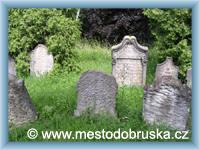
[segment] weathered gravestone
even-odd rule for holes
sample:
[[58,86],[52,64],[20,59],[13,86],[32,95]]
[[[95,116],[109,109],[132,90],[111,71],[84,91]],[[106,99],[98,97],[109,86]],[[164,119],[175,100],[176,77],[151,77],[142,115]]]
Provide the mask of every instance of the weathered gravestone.
[[147,56],[148,48],[140,45],[134,36],[125,36],[120,44],[117,45],[112,47],[112,73],[114,77],[115,77],[118,84],[118,85],[122,86],[124,85],[133,86],[131,85],[141,86],[145,85],[146,76],[147,60]]
[[8,120],[10,125],[12,126],[12,124],[17,125],[17,126],[27,122],[35,120],[37,116],[36,117],[36,112],[34,107],[32,103],[29,95],[24,84],[24,81],[22,80],[17,79],[15,73],[16,75],[15,71],[13,74],[13,70],[16,70],[14,60],[11,60],[9,57],[9,66],[8,73],[9,83],[8,87],[9,87],[8,91],[9,95],[8,96],[9,100],[8,107]]
[[79,116],[84,113],[88,111],[92,115],[94,114],[107,113],[111,115],[115,116],[115,105],[117,89],[117,84],[115,79],[112,75],[108,75],[101,72],[91,71],[90,71],[83,73],[79,80],[77,84],[78,99],[77,104],[77,108],[75,111],[75,116]]
[[39,76],[49,72],[53,67],[53,64],[54,62],[52,54],[49,54],[48,51],[47,47],[45,45],[39,44],[31,53],[30,70],[31,74],[34,75]]
[[[159,68],[157,70],[163,70],[162,74],[159,73],[159,71],[157,73],[162,76],[157,76],[158,81],[155,81],[154,85],[153,86],[145,87],[145,92],[143,100],[143,116],[145,121],[151,124],[155,123],[156,124],[164,124],[176,129],[182,130],[186,129],[189,116],[189,110],[191,103],[191,90],[186,86],[182,84],[180,80],[177,79],[177,74],[174,72],[178,71],[176,66],[175,68],[171,62],[170,64],[172,65],[167,65],[162,63],[162,65],[158,65]],[[165,70],[167,70],[166,74],[165,75]],[[173,72],[169,73],[169,71],[170,70]],[[167,69],[165,68],[169,68],[169,70]],[[176,71],[173,70],[175,69]]]
[[8,73],[16,76],[16,69],[14,60],[9,56],[8,57],[9,61],[8,59]]
[[176,79],[178,79],[178,72],[179,68],[178,67],[174,65],[173,60],[171,57],[167,57],[165,61],[163,63],[159,64],[157,64],[157,65],[155,78],[157,87],[160,82],[161,84],[161,80],[163,76],[170,76]]
[[187,76],[186,78],[187,82],[187,86],[190,88],[192,88],[192,68],[191,68],[187,70]]

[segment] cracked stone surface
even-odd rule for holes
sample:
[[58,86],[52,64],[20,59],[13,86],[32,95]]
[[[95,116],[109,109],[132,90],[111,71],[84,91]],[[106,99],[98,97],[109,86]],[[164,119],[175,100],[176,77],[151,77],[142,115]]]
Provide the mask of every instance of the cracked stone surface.
[[184,130],[187,128],[187,123],[189,116],[189,111],[191,103],[192,97],[191,93],[191,89],[185,85],[182,84],[178,79],[171,77],[167,77],[163,76],[163,77],[159,79],[160,83],[156,85],[148,87],[145,88],[145,92],[143,102],[143,116],[145,121],[151,124],[155,123],[156,124],[164,124],[169,126],[175,129]]

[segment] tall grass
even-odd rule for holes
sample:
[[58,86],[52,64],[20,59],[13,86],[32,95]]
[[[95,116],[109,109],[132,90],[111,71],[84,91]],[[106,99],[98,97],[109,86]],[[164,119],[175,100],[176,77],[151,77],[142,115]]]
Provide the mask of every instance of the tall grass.
[[[26,133],[29,128],[34,128],[39,131],[50,130],[54,131],[58,130],[69,131],[78,131],[76,130],[85,131],[101,131],[102,129],[111,131],[115,131],[119,128],[128,132],[129,128],[136,131],[140,130],[145,131],[155,130],[158,128],[161,130],[170,130],[164,126],[149,125],[144,122],[142,116],[142,108],[143,88],[139,87],[119,87],[116,102],[116,107],[117,117],[111,117],[104,114],[96,116],[90,116],[84,115],[80,117],[74,117],[74,111],[76,107],[76,102],[77,98],[76,91],[76,84],[80,77],[82,73],[88,70],[93,70],[102,71],[111,74],[111,49],[96,42],[92,42],[90,45],[89,42],[85,40],[77,44],[76,49],[78,51],[80,58],[81,73],[60,74],[54,75],[50,74],[39,78],[35,77],[30,77],[25,80],[26,86],[35,106],[38,113],[38,119],[34,122],[26,124],[18,128],[14,128],[10,129],[9,134],[9,141],[31,141],[28,138]],[[156,52],[150,50],[148,65],[147,78],[147,82],[150,83],[153,81],[156,62]],[[147,140],[137,139],[133,140],[129,139],[130,140],[116,140],[119,141],[152,141],[154,140]],[[84,141],[83,139],[77,140],[68,140],[60,139],[59,141]],[[40,135],[35,141],[44,141]],[[166,140],[155,139],[154,141],[164,141]],[[176,141],[174,138],[168,141]],[[107,141],[102,139],[98,141]],[[170,129],[171,132],[175,132],[175,131]]]

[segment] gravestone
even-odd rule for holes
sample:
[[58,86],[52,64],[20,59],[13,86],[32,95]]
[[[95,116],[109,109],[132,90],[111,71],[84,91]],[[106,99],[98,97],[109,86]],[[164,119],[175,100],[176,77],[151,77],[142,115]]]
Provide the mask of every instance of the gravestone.
[[176,79],[178,79],[178,72],[179,68],[178,67],[174,65],[173,60],[171,57],[167,57],[165,61],[163,63],[159,64],[157,64],[156,73],[156,80],[155,78],[156,82],[156,86],[158,86],[159,82],[160,83],[163,76],[170,76]]
[[181,83],[181,82],[178,78],[178,67],[174,66],[173,62],[171,58],[167,58],[165,62],[157,65],[155,81],[154,80],[154,85],[146,86],[144,90],[143,107],[143,116],[145,121],[151,124],[163,124],[179,130],[184,130],[187,128],[187,124],[189,117],[189,111],[191,104],[192,97],[191,93],[191,89]]
[[16,76],[16,69],[14,59],[12,59],[9,55],[8,58],[9,59],[8,62],[8,73]]
[[145,85],[146,76],[147,62],[147,58],[148,48],[140,45],[134,36],[125,36],[120,44],[117,45],[112,47],[112,73],[116,80],[119,86],[127,85],[130,86],[134,85],[138,86],[142,86]]
[[187,82],[187,86],[191,88],[192,88],[192,68],[191,68],[187,70],[187,77],[186,78]]
[[31,55],[30,67],[30,71],[32,75],[40,76],[41,75],[45,75],[43,74],[50,72],[48,71],[52,70],[54,61],[53,58],[52,54],[48,53],[48,50],[46,46],[41,44],[40,44],[31,52],[30,57]]
[[77,84],[77,90],[78,96],[77,107],[74,114],[75,116],[79,116],[88,111],[91,115],[96,114],[107,113],[113,116],[115,116],[115,108],[117,89],[117,84],[115,79],[112,75],[108,75],[101,72],[93,71],[88,71],[84,73],[83,73],[80,78]]
[[179,130],[186,130],[189,117],[189,111],[191,103],[191,91],[188,87],[183,85],[180,81],[172,77],[168,77],[164,76],[162,79],[161,83],[159,84],[159,88],[151,87],[146,88],[145,91],[143,102],[143,115],[144,119],[147,123],[154,124],[163,124]]
[[8,96],[9,100],[8,107],[8,121],[10,126],[14,125],[17,126],[28,122],[33,121],[37,118],[36,111],[34,107],[30,97],[26,88],[23,80],[17,79],[15,69],[15,64],[13,59],[9,58],[8,79],[9,79],[8,88]]

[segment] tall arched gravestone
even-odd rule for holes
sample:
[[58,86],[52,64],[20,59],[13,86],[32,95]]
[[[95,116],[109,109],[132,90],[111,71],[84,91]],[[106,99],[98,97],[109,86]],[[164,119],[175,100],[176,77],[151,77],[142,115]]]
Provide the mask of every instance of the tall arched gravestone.
[[10,126],[14,125],[18,125],[17,126],[27,122],[35,120],[37,117],[36,111],[31,99],[26,88],[24,84],[24,81],[20,79],[17,79],[16,74],[16,70],[15,63],[13,59],[9,57],[8,68],[8,77],[9,81],[8,86],[8,121]]
[[144,90],[143,107],[143,116],[145,121],[151,124],[163,124],[179,130],[184,130],[187,128],[187,124],[189,116],[189,111],[191,103],[191,89],[181,83],[181,82],[178,78],[178,67],[174,65],[172,60],[171,58],[167,58],[165,62],[162,63],[157,65],[156,74],[154,85],[146,86]]
[[159,64],[157,64],[156,71],[156,76],[155,74],[156,78],[155,76],[156,85],[158,85],[161,81],[163,76],[171,76],[176,79],[178,79],[178,72],[179,68],[178,67],[174,65],[173,60],[171,57],[167,57],[165,61],[163,63]]
[[146,77],[147,62],[147,58],[148,48],[140,45],[134,36],[125,36],[120,44],[117,45],[112,47],[112,73],[116,80],[119,86],[127,85],[130,86],[134,85],[138,86],[142,86],[145,85]]
[[49,72],[53,67],[54,60],[52,54],[48,53],[48,50],[46,46],[41,44],[40,44],[31,52],[30,57],[31,55],[30,67],[30,71],[32,75],[34,75],[39,76]]

